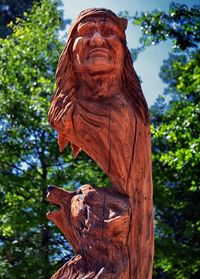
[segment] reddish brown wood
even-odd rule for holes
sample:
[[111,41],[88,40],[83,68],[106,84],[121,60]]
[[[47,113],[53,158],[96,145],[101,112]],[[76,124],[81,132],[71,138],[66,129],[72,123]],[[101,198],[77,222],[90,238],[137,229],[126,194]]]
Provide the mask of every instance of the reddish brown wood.
[[56,224],[68,239],[75,251],[76,256],[63,266],[52,278],[56,279],[73,278],[83,278],[150,279],[152,275],[153,251],[153,215],[150,130],[148,110],[137,76],[132,65],[130,53],[126,45],[125,32],[127,22],[110,11],[103,9],[89,9],[81,13],[71,28],[66,46],[60,58],[56,75],[56,90],[51,102],[49,117],[50,124],[58,131],[58,141],[61,151],[70,142],[75,158],[82,148],[108,175],[112,183],[112,189],[98,189],[88,185],[83,186],[80,193],[69,193],[57,188],[52,188],[48,197],[49,201],[61,206],[61,210],[57,212],[48,214],[48,218]]
[[70,242],[76,254],[76,256],[64,265],[52,278],[95,278],[109,278],[128,278],[128,251],[127,240],[130,222],[130,215],[131,211],[129,201],[127,197],[121,194],[117,193],[112,189],[95,188],[90,185],[84,185],[77,191],[69,193],[69,192],[56,187],[49,187],[47,199],[52,203],[60,206],[60,210],[48,213],[48,219],[54,222]]

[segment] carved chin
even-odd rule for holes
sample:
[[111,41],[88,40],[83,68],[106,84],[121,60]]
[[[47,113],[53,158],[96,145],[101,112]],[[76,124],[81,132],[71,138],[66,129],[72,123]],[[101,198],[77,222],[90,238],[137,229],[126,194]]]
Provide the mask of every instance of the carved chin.
[[77,73],[78,72],[83,74],[92,73],[102,73],[104,74],[114,72],[116,73],[117,67],[107,59],[103,59],[100,57],[96,57],[94,58],[93,58],[87,63],[79,65],[76,66]]
[[95,68],[99,67],[98,68],[100,71],[103,66],[103,68],[110,67],[114,67],[113,63],[111,63],[113,62],[109,60],[104,57],[92,57],[94,58],[90,59],[89,63],[86,64],[87,67],[87,65]]

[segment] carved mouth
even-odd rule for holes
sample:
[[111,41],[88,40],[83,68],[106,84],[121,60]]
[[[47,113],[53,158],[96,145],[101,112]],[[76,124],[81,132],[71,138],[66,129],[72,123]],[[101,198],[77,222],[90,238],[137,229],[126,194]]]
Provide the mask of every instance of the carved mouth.
[[49,220],[54,219],[59,213],[60,215],[60,212],[61,206],[54,200],[53,199],[50,191],[48,191],[46,199],[55,207],[56,207],[56,209],[52,211],[49,211],[46,215]]
[[109,50],[108,50],[105,48],[96,48],[92,49],[89,53],[87,57],[87,59],[94,57],[104,57],[109,58],[107,57],[111,58],[111,56]]

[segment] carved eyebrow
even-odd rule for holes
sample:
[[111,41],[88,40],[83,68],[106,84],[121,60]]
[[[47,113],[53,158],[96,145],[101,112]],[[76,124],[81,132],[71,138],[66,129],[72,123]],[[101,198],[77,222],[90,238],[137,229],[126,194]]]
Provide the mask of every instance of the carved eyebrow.
[[79,32],[84,31],[84,29],[89,28],[91,28],[95,26],[95,23],[93,22],[87,22],[83,23],[80,23],[77,28],[78,33]]
[[115,24],[111,24],[113,23],[107,21],[103,23],[100,24],[103,26],[105,27],[103,28],[109,28],[107,29],[112,30],[122,37],[124,37],[124,32]]
[[97,25],[99,25],[101,29],[102,27],[106,29],[112,30],[114,34],[116,32],[120,37],[124,38],[125,34],[124,33],[117,25],[112,23],[112,22],[107,21],[95,22],[91,20],[92,21],[82,22],[84,23],[79,23],[78,28],[77,26],[77,31],[78,33],[90,28],[92,29],[93,28]]

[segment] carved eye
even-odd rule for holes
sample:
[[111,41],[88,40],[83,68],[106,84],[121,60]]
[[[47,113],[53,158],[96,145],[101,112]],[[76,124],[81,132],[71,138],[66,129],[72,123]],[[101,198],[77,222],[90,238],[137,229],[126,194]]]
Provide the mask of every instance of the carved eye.
[[83,208],[84,207],[83,202],[84,199],[83,194],[78,194],[74,196],[71,201],[71,213],[73,217],[77,217],[80,213]]
[[81,27],[78,27],[78,35],[84,37],[84,36],[88,36],[94,33],[95,29],[95,27],[94,23],[90,23],[92,22],[88,23],[86,23],[79,26]]
[[115,33],[113,29],[109,28],[104,28],[102,31],[102,35],[107,36],[113,36]]
[[75,194],[76,192],[76,195],[82,194],[82,193],[81,189],[77,189],[79,190],[76,190]]

